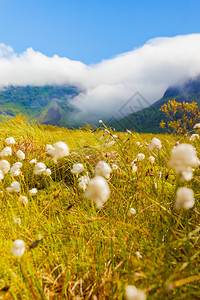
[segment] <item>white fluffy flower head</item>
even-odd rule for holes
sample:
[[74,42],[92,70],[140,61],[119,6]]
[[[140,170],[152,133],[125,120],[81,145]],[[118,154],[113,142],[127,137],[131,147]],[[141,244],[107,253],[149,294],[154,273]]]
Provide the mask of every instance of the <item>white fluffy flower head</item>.
[[137,156],[137,158],[140,162],[141,161],[145,159],[145,155],[143,153],[139,153]]
[[127,285],[125,289],[125,295],[124,295],[126,300],[145,300],[146,298],[145,292],[142,290],[138,290],[135,286],[131,285]]
[[44,173],[45,175],[50,176],[51,174],[51,170],[48,168],[47,168]]
[[72,170],[71,171],[72,173],[77,175],[82,172],[83,172],[84,168],[83,164],[79,163],[75,164],[74,163]]
[[155,157],[154,156],[150,156],[149,159],[149,161],[153,164],[155,160]]
[[37,189],[35,188],[31,188],[33,189],[29,190],[30,195],[32,195],[32,196],[36,194],[37,194]]
[[0,152],[0,156],[11,156],[12,155],[12,151],[11,147],[6,147]]
[[20,257],[19,258],[24,254],[25,250],[25,242],[22,240],[17,239],[17,240],[14,241],[13,246],[13,247],[10,252],[14,254],[13,255],[16,257]]
[[135,254],[138,259],[141,259],[142,257],[142,256],[139,251],[136,251]]
[[85,197],[90,200],[94,201],[97,207],[101,208],[107,200],[108,199],[110,194],[110,190],[107,182],[103,177],[99,176],[95,176],[89,183],[85,193]]
[[7,191],[10,192],[19,192],[20,190],[20,183],[17,181],[13,181],[10,187],[7,188]]
[[78,183],[79,187],[85,191],[88,184],[90,180],[89,176],[87,175],[89,174],[82,176],[78,179],[79,183],[79,185]]
[[14,219],[14,223],[19,224],[17,225],[21,225],[21,219],[19,218],[14,217],[13,221]]
[[65,157],[69,155],[69,148],[66,143],[60,141],[60,142],[55,143],[53,146],[53,147],[49,145],[46,146],[47,152],[47,154],[53,157],[55,162],[57,161],[57,159]]
[[195,202],[194,198],[194,194],[193,190],[186,187],[182,187],[178,189],[176,194],[176,198],[174,206],[176,209],[180,209],[185,208],[183,209],[188,209],[192,208]]
[[28,200],[26,196],[19,196],[18,201],[24,204],[25,206],[28,202]]
[[34,170],[34,174],[36,175],[40,175],[44,173],[46,170],[46,165],[44,163],[40,162],[38,162],[35,166]]
[[100,161],[100,163],[99,161],[95,168],[95,177],[96,175],[104,177],[108,179],[110,178],[110,174],[112,171],[111,167],[104,161]]
[[37,162],[37,160],[36,159],[32,159],[30,162],[30,164],[36,164]]
[[112,164],[112,170],[118,170],[119,168],[116,164]]
[[136,210],[134,208],[130,208],[129,213],[131,215],[135,215],[136,214]]
[[200,123],[196,123],[193,127],[193,129],[200,129]]
[[10,163],[6,160],[1,160],[0,163],[0,170],[2,171],[3,175],[7,174],[9,172],[10,168]]
[[5,140],[5,144],[8,145],[12,145],[16,143],[15,139],[12,137],[7,138]]
[[154,137],[151,142],[150,147],[149,145],[149,150],[152,151],[161,149],[162,145],[160,140],[159,139]]
[[199,134],[192,134],[190,137],[190,141],[194,141],[199,139]]
[[26,159],[25,158],[25,155],[23,151],[19,150],[17,152],[17,157],[22,160]]
[[135,173],[137,170],[137,165],[136,165],[134,160],[131,164],[133,173]]
[[0,182],[3,178],[4,180],[4,175],[1,169],[0,170]]
[[169,162],[169,166],[173,168],[176,172],[179,177],[180,175],[181,180],[190,180],[192,177],[192,168],[198,167],[200,163],[200,162],[197,156],[196,150],[192,145],[183,143],[184,144],[180,144],[172,149],[171,156]]
[[15,176],[19,176],[20,174],[20,168],[22,167],[22,163],[20,162],[15,163],[13,166],[12,166],[10,171],[12,176],[14,177]]

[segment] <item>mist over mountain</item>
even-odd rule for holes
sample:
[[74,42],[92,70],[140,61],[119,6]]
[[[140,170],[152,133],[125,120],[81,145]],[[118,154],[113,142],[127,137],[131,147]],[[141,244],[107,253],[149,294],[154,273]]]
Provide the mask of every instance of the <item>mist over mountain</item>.
[[[125,112],[121,113],[128,100],[134,96],[140,94],[145,100],[142,105],[131,106],[131,113],[143,108],[153,104],[156,100],[161,98],[169,86],[179,86],[188,78],[194,78],[200,74],[200,34],[189,34],[171,37],[158,37],[150,40],[140,47],[92,65],[87,65],[79,61],[74,61],[67,58],[56,55],[49,57],[40,52],[30,48],[21,53],[16,53],[11,46],[0,44],[0,87],[3,88],[12,86],[17,87],[24,87],[29,86],[33,87],[56,86],[72,86],[78,88],[79,92],[68,100],[68,104],[71,108],[71,119],[77,126],[80,122],[97,123],[99,119],[107,120],[113,117],[118,120],[125,116]],[[59,107],[56,108],[57,115],[62,114]],[[128,114],[128,107],[126,107]]]
[[[176,101],[181,102],[185,101],[186,102],[196,102],[200,108],[200,75],[195,78],[191,78],[184,82],[179,85],[170,86],[164,93],[163,97],[157,101],[153,104],[146,108],[144,108],[134,113],[130,113],[125,117],[120,120],[113,122],[113,121],[109,124],[118,130],[122,131],[127,129],[139,132],[154,133],[163,133],[166,131],[159,126],[162,119],[166,121],[164,113],[160,111],[161,106],[166,103],[170,100],[176,99]],[[142,102],[143,100],[140,96],[139,100]]]
[[163,98],[174,97],[178,95],[183,95],[192,94],[200,92],[200,76],[195,77],[197,78],[191,78],[184,82],[178,86],[179,85],[169,87],[165,92],[163,96]]
[[[48,124],[61,126],[76,127],[83,126],[85,123],[81,120],[74,119],[74,117],[81,112],[76,107],[72,105],[74,99],[82,93],[85,93],[80,88],[73,86],[66,86],[46,85],[44,86],[10,86],[1,90],[0,91],[0,120],[3,120],[12,117],[21,113],[26,116],[31,120],[44,124]],[[111,116],[110,118],[104,120],[108,126],[112,126],[121,131],[128,129],[134,130],[140,132],[150,132],[155,133],[160,132],[164,132],[159,126],[161,119],[165,118],[163,113],[160,111],[160,107],[169,100],[176,99],[180,102],[186,101],[189,102],[196,101],[200,106],[200,76],[189,79],[179,85],[173,85],[166,89],[162,98],[151,105],[149,105],[147,100],[139,93],[134,94],[120,110],[121,118],[117,119]],[[91,118],[85,122],[95,125],[99,125],[98,121],[90,122]]]

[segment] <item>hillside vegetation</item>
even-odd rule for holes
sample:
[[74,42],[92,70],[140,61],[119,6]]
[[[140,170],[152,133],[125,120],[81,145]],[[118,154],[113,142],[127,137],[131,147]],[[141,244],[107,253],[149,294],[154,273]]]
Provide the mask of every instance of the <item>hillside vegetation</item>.
[[200,92],[196,93],[183,95],[179,95],[168,97],[164,97],[152,105],[128,116],[124,118],[113,124],[112,124],[115,129],[117,130],[121,130],[125,131],[127,129],[139,132],[140,133],[163,133],[166,131],[160,127],[160,123],[162,119],[165,121],[167,120],[164,114],[160,109],[162,105],[169,102],[170,101],[175,99],[177,102],[181,102],[185,101],[190,103],[192,102],[196,102],[200,108]]
[[[167,89],[164,94],[162,98],[154,103],[148,107],[140,110],[140,111],[133,113],[122,119],[112,124],[114,128],[121,131],[122,130],[130,129],[138,132],[149,133],[164,133],[164,131],[159,125],[162,119],[166,121],[165,115],[160,109],[163,105],[174,99],[178,102],[196,102],[200,108],[200,77],[190,79],[177,86],[172,86]],[[137,102],[134,104],[134,98],[130,104],[130,105],[135,105],[139,104],[140,108],[144,105],[147,106],[147,101],[141,96],[138,103]]]
[[[19,161],[16,151],[21,150],[26,154],[19,175],[14,177],[8,172],[0,182],[1,211],[0,244],[1,259],[0,264],[0,293],[4,299],[122,299],[126,285],[132,285],[145,292],[147,299],[199,299],[200,266],[199,262],[200,250],[199,236],[200,226],[199,220],[200,208],[199,180],[200,172],[196,167],[192,181],[179,182],[175,173],[168,165],[169,156],[179,137],[167,135],[155,135],[162,141],[162,149],[149,152],[149,145],[154,135],[133,133],[109,132],[103,127],[95,131],[72,130],[41,125],[31,125],[24,119],[18,117],[0,126],[0,150],[4,150],[6,137],[14,137],[16,144],[12,145],[12,156],[1,157],[12,165]],[[99,161],[106,161],[113,169],[107,179],[111,195],[101,208],[96,206],[94,202],[85,197],[85,192],[80,188],[78,179],[87,173],[92,180],[94,176],[94,169]],[[195,204],[190,210],[174,209],[177,187],[186,186],[194,190]],[[70,154],[55,163],[52,157],[47,156],[46,144],[52,144],[62,140],[69,146]],[[51,175],[34,175],[34,164],[29,163],[33,159],[43,163],[51,170]],[[25,241],[25,252],[19,259],[10,252],[16,239]],[[84,171],[77,176],[70,171],[75,163],[83,163]],[[11,192],[7,190],[13,181],[18,181],[21,188],[20,192]],[[199,158],[200,141],[191,142],[187,136],[182,142],[191,143],[196,147]],[[27,197],[28,203],[19,202],[19,195]],[[139,153],[145,154],[144,160],[136,159]],[[37,194],[31,195],[29,191],[37,187]],[[138,171],[133,170],[133,159]],[[154,164],[148,157],[155,157]],[[109,137],[110,141],[105,142]]]
[[10,86],[5,88],[0,91],[0,120],[8,119],[13,117],[21,113],[31,120],[34,121],[38,121],[41,123],[62,126],[66,126],[70,124],[70,113],[73,109],[69,103],[69,100],[76,96],[79,92],[77,88],[72,86],[27,86],[23,87],[19,86]]

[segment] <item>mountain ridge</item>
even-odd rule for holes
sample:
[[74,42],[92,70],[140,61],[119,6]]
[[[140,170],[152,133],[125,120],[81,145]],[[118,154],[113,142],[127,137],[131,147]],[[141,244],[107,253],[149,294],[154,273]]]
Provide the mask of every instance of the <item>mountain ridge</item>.
[[48,124],[62,126],[68,126],[70,122],[70,118],[68,118],[70,114],[74,109],[71,105],[69,100],[78,95],[80,92],[78,88],[74,86],[65,86],[48,85],[44,86],[11,86],[4,88],[0,91],[0,121],[6,118],[13,117],[18,114],[21,113],[30,119],[37,121],[44,124]]
[[[10,118],[21,113],[31,120],[39,123],[68,127],[74,126],[73,113],[78,112],[71,104],[71,100],[82,92],[75,86],[69,86],[48,85],[44,86],[10,86],[1,90],[0,91],[0,121]],[[200,76],[196,78],[187,80],[185,83],[178,85],[171,86],[164,92],[163,97],[148,107],[133,113],[125,117],[118,121],[114,120],[107,126],[111,126],[120,131],[124,131],[127,129],[139,132],[150,133],[163,133],[166,131],[159,126],[162,119],[166,121],[165,115],[160,110],[161,106],[174,98],[180,102],[186,101],[189,102],[195,101],[200,107]],[[80,124],[75,126],[76,127],[82,124],[80,120]]]
[[143,109],[128,116],[118,121],[111,124],[111,126],[120,131],[124,131],[127,129],[139,132],[150,133],[163,133],[166,131],[159,126],[162,119],[167,122],[167,120],[163,112],[160,111],[161,106],[171,100],[175,99],[179,102],[196,102],[200,108],[200,76],[194,79],[190,79],[186,81],[180,85],[171,86],[164,92],[163,97],[148,107]]

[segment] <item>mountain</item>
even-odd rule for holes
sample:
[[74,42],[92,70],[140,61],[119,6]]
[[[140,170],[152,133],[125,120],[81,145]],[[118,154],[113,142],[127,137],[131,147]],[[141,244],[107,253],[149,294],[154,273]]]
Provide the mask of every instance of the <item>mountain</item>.
[[194,79],[190,79],[184,83],[178,86],[172,86],[167,89],[164,94],[162,98],[150,106],[139,111],[131,114],[124,118],[118,121],[111,124],[111,126],[120,131],[124,131],[127,129],[139,132],[150,133],[163,133],[166,131],[158,126],[163,118],[164,121],[168,120],[165,117],[164,113],[160,111],[161,106],[171,100],[176,99],[179,103],[184,101],[189,102],[196,102],[200,108],[200,76]]
[[61,126],[66,126],[70,124],[70,113],[75,109],[70,105],[69,100],[78,95],[80,92],[77,87],[71,86],[54,86],[50,85],[48,86],[10,86],[1,90],[0,91],[0,120],[7,118],[12,117],[20,113],[26,116],[32,120],[36,120],[44,124],[49,124]]
[[[12,117],[21,113],[31,120],[39,122],[43,124],[48,124],[60,126],[79,126],[80,124],[75,125],[72,112],[76,112],[74,107],[70,104],[70,100],[77,96],[81,92],[76,86],[56,86],[50,85],[48,86],[10,86],[0,90],[0,121]],[[139,132],[150,133],[165,133],[164,129],[160,128],[159,124],[162,119],[166,120],[165,116],[160,110],[161,106],[171,100],[175,99],[181,102],[185,101],[190,102],[195,101],[200,107],[200,77],[188,80],[184,83],[176,86],[172,86],[167,89],[161,99],[157,101],[152,105],[137,112],[129,114],[127,112],[123,115],[127,117],[125,117],[119,121],[111,120],[108,125],[113,127],[117,130],[124,131],[127,129]],[[137,95],[139,98],[139,102],[145,101],[141,95]],[[131,110],[131,103],[128,103],[126,109]],[[145,103],[146,106],[149,103]]]

